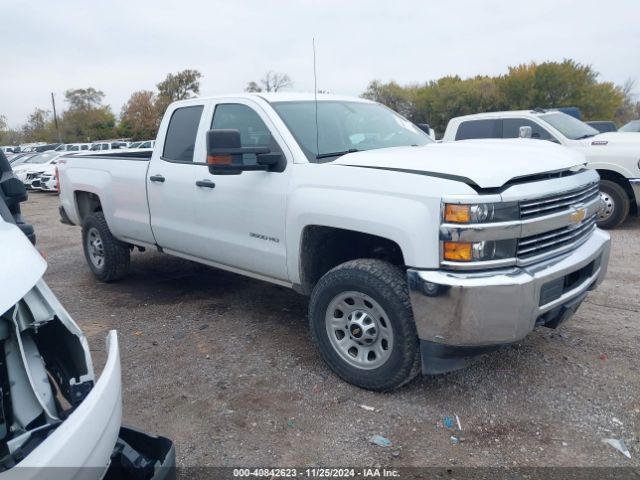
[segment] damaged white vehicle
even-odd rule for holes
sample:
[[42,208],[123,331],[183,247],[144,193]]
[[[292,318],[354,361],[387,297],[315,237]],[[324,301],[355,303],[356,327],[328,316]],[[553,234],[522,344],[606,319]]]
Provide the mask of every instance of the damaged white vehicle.
[[172,442],[162,437],[153,437],[121,425],[122,415],[120,360],[116,331],[107,334],[107,359],[99,379],[95,374],[86,337],[42,279],[47,264],[26,236],[26,230],[19,214],[19,203],[22,197],[17,179],[5,176],[0,158],[0,292],[0,473],[0,479],[95,479],[108,478],[145,479],[174,478],[175,452]]

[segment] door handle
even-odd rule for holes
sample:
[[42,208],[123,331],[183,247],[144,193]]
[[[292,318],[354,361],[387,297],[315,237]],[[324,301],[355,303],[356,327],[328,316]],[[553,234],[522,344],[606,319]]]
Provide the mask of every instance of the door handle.
[[211,188],[215,188],[215,183],[210,180],[206,179],[204,180],[200,180],[195,182],[196,186],[200,187]]
[[165,178],[164,176],[160,174],[156,174],[149,177],[150,181],[154,182],[158,182],[162,183],[165,182]]

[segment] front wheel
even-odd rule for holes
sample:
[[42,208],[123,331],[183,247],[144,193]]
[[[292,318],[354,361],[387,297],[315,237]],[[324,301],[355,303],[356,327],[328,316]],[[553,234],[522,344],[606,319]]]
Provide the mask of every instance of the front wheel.
[[96,277],[105,282],[109,282],[123,278],[128,273],[130,264],[130,251],[128,245],[116,239],[110,231],[102,212],[94,212],[86,217],[83,222],[82,231],[82,238],[85,257],[89,266]]
[[322,277],[312,292],[309,310],[310,325],[312,336],[324,360],[335,373],[348,382],[363,388],[379,391],[386,391],[400,387],[415,377],[419,371],[420,365],[419,342],[416,331],[405,276],[399,268],[380,260],[365,259],[346,262],[333,269]]
[[630,209],[630,200],[624,188],[619,184],[609,180],[600,180],[600,208],[597,218],[597,226],[604,229],[610,229],[618,227],[627,217]]

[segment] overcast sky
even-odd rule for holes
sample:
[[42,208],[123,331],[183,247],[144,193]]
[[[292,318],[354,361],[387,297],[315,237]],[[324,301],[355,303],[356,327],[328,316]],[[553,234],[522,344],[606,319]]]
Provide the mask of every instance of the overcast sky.
[[6,115],[10,126],[20,126],[35,107],[50,109],[50,91],[55,93],[62,111],[65,89],[95,87],[103,92],[116,115],[134,90],[153,89],[168,73],[190,68],[202,71],[201,95],[238,92],[269,70],[288,73],[294,81],[293,91],[313,91],[312,37],[316,36],[318,88],[334,93],[359,95],[371,79],[392,80],[402,83],[422,82],[449,74],[464,76],[505,74],[508,65],[570,58],[593,66],[603,80],[623,84],[628,78],[637,79],[636,92],[640,92],[640,0],[511,1],[357,0],[302,0],[164,1],[130,0],[126,1],[48,0],[0,0],[0,61],[0,114]]

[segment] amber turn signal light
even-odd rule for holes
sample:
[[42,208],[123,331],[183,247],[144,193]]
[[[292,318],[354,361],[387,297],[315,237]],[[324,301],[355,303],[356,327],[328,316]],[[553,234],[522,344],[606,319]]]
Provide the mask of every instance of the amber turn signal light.
[[457,261],[472,261],[472,243],[466,242],[456,242],[444,241],[444,247],[443,256],[444,260]]
[[445,209],[444,219],[446,222],[461,223],[470,223],[470,205],[446,204]]

